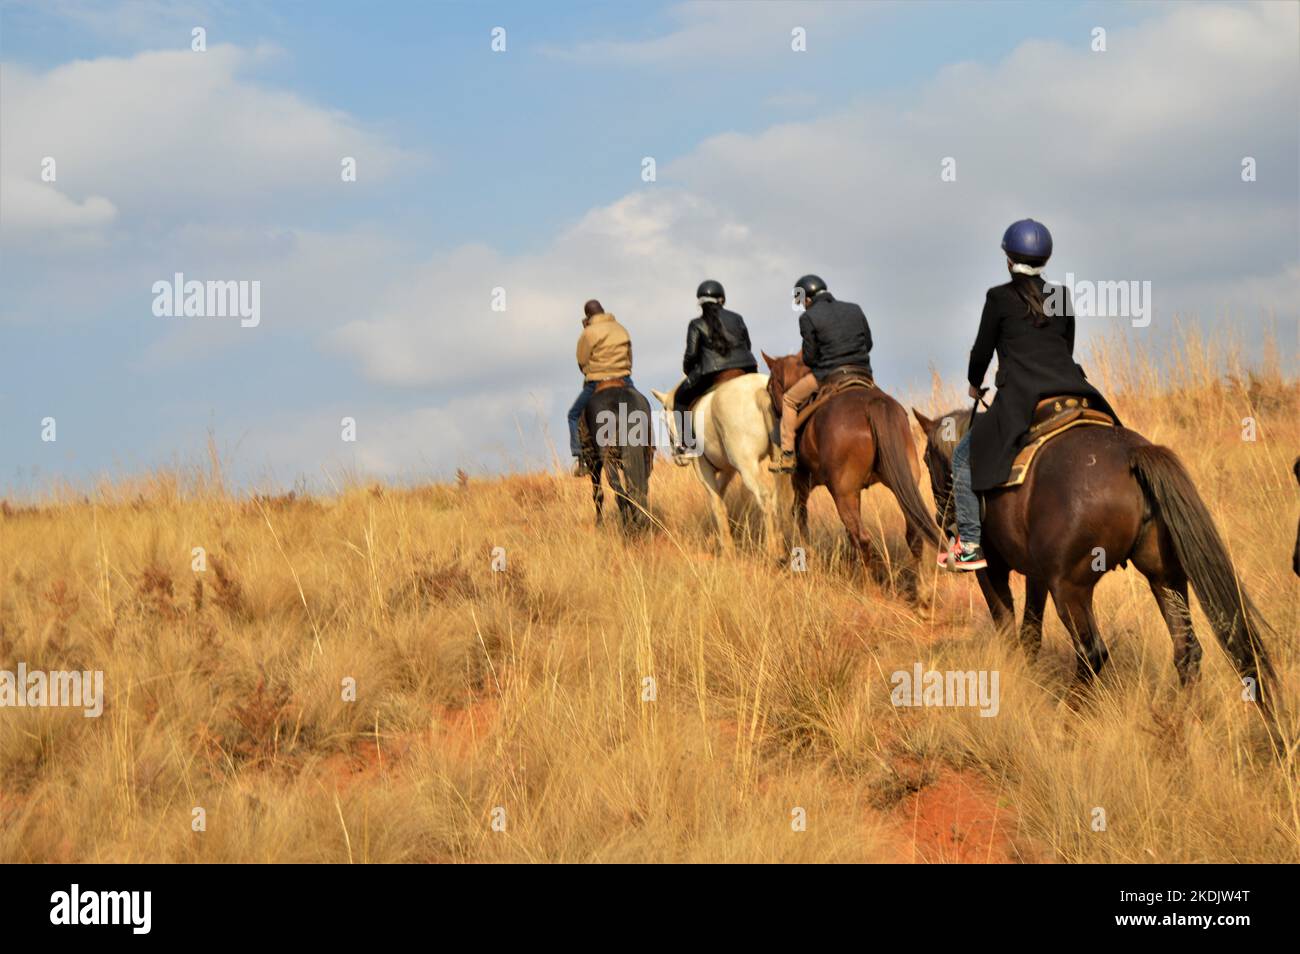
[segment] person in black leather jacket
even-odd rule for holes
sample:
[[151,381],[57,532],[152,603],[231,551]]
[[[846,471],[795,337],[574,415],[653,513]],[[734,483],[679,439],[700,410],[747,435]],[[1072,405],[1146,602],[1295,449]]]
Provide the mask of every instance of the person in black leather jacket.
[[687,377],[674,392],[673,408],[682,413],[707,392],[720,372],[733,369],[751,373],[757,371],[757,362],[752,352],[749,334],[742,316],[724,308],[725,292],[720,282],[707,280],[697,288],[697,300],[701,307],[701,315],[689,323],[682,370]]

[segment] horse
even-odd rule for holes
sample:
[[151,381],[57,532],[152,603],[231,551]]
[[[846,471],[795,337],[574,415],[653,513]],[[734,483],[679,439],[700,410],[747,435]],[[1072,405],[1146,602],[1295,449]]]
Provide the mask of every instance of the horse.
[[[776,528],[776,493],[763,482],[762,465],[773,453],[772,431],[775,419],[767,392],[768,375],[747,372],[721,382],[695,402],[689,413],[691,432],[687,436],[687,443],[695,453],[690,462],[697,477],[707,490],[721,545],[726,552],[733,552],[734,545],[723,493],[737,474],[762,512],[767,550],[773,553],[780,549]],[[672,440],[678,442],[677,423],[673,405],[674,392],[651,391],[652,395],[663,405],[664,418]]]
[[[1300,577],[1300,523],[1297,524],[1297,537],[1295,547],[1293,553],[1293,571],[1296,576]],[[1300,457],[1297,457],[1293,465],[1293,472],[1298,483],[1300,483]]]
[[613,382],[601,382],[586,406],[580,425],[583,436],[583,459],[590,473],[597,526],[603,523],[604,492],[601,479],[604,472],[615,495],[624,532],[638,532],[649,527],[648,494],[654,452],[653,431],[650,404],[640,392],[617,379]]
[[[1008,578],[1012,569],[1025,576],[1025,606],[1018,637],[1030,660],[1041,648],[1044,609],[1049,595],[1072,640],[1076,657],[1076,688],[1085,689],[1101,670],[1109,655],[1093,612],[1093,590],[1105,572],[1131,563],[1144,575],[1173,641],[1175,668],[1184,687],[1197,679],[1202,651],[1192,626],[1188,600],[1189,583],[1195,589],[1217,636],[1249,691],[1253,691],[1275,745],[1276,722],[1270,702],[1274,672],[1262,638],[1267,625],[1241,585],[1225,545],[1188,472],[1174,452],[1123,426],[1069,428],[1040,446],[1023,484],[986,492],[981,545],[989,565],[976,576],[996,626],[1009,637],[1015,626],[1015,611]],[[925,457],[941,526],[951,525],[952,450],[973,419],[971,412],[956,410],[932,420],[912,409],[926,437]]]
[[[926,603],[918,582],[925,542],[940,546],[941,539],[917,489],[920,473],[910,424],[903,406],[877,387],[865,388],[855,387],[841,391],[822,404],[803,425],[797,440],[797,468],[791,479],[794,494],[793,513],[800,537],[807,539],[807,499],[814,487],[827,486],[850,540],[860,553],[865,569],[872,570],[873,562],[870,539],[863,528],[860,509],[861,490],[881,481],[894,496],[905,519],[907,544],[912,558],[903,575],[905,595],[913,605],[924,611]],[[784,391],[809,372],[800,354],[772,358],[764,352],[762,356],[771,372],[768,387],[771,404],[779,417]]]

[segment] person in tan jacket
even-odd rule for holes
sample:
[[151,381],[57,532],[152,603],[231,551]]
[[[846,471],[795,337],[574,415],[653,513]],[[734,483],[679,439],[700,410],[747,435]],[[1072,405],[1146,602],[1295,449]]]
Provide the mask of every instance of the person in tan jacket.
[[578,429],[578,424],[598,382],[622,377],[631,388],[632,352],[630,334],[611,314],[606,313],[599,301],[593,299],[586,302],[584,308],[583,330],[577,342],[576,353],[577,364],[584,377],[584,387],[568,412],[568,422],[571,453],[575,460],[574,476],[583,476],[587,473],[581,459],[582,451]]

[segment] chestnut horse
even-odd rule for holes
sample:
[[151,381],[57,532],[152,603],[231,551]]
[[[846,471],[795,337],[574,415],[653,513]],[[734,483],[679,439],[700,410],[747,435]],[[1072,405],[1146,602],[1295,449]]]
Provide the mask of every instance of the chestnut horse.
[[[910,423],[902,405],[878,388],[852,388],[834,395],[805,422],[797,438],[798,467],[791,479],[794,496],[793,513],[801,538],[807,538],[807,499],[813,488],[824,485],[831,494],[844,527],[868,570],[873,566],[870,540],[861,523],[861,491],[879,481],[890,489],[898,503],[906,522],[906,540],[913,560],[903,573],[904,593],[915,606],[925,607],[918,578],[926,540],[938,547],[942,542],[917,488],[920,474]],[[762,353],[771,373],[767,388],[779,419],[785,390],[809,372],[799,353],[775,358]]]
[[[1093,591],[1104,572],[1131,563],[1145,576],[1173,641],[1175,667],[1184,686],[1196,679],[1202,654],[1188,608],[1188,585],[1194,587],[1217,637],[1234,664],[1250,697],[1257,700],[1275,746],[1279,740],[1270,700],[1274,675],[1262,638],[1268,627],[1240,584],[1224,542],[1183,464],[1173,452],[1124,427],[1077,426],[1053,438],[1039,450],[1023,485],[986,492],[982,542],[989,567],[976,575],[996,625],[1009,635],[1016,621],[1008,574],[1014,569],[1025,576],[1025,607],[1018,638],[1031,659],[1041,647],[1044,608],[1049,595],[1074,644],[1078,682],[1085,687],[1102,668],[1108,656],[1093,610]],[[933,421],[912,409],[927,438],[925,454],[941,524],[949,525],[952,489],[951,453],[970,422],[970,411],[955,410]]]

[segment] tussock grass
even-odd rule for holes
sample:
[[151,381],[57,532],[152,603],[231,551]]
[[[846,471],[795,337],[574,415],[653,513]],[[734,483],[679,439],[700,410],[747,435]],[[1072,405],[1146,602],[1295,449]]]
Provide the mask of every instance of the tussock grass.
[[[1300,862],[1300,801],[1296,758],[1274,761],[1203,616],[1195,615],[1206,653],[1200,685],[1178,689],[1167,634],[1144,582],[1133,569],[1111,573],[1098,589],[1100,618],[1114,655],[1093,696],[1077,708],[1065,704],[1073,669],[1064,629],[1049,609],[1044,655],[1032,665],[995,635],[973,580],[930,574],[935,618],[923,622],[883,583],[858,571],[827,497],[815,493],[808,572],[775,565],[754,545],[719,556],[702,490],[689,473],[659,462],[650,499],[659,530],[637,541],[594,526],[587,482],[545,473],[406,489],[355,485],[329,497],[230,495],[215,464],[196,479],[165,473],[0,508],[0,668],[104,669],[107,701],[102,719],[56,709],[0,709],[0,861],[929,861],[1190,862]],[[1217,519],[1248,588],[1277,631],[1272,643],[1292,721],[1300,702],[1300,586],[1288,569],[1298,501],[1288,466],[1300,447],[1300,384],[1272,357],[1246,368],[1236,348],[1187,334],[1163,371],[1151,355],[1111,345],[1088,358],[1089,370],[1135,428],[1180,453]],[[894,708],[889,674],[920,662],[925,669],[998,670],[1001,710]],[[864,494],[867,522],[891,560],[902,554],[902,521],[887,493]],[[957,403],[938,382],[926,411]],[[192,547],[206,549],[207,570],[192,570]],[[1256,419],[1257,441],[1242,441],[1244,417]],[[206,832],[191,830],[193,808],[206,810]],[[506,570],[492,570],[494,547],[505,548]],[[355,680],[356,702],[341,699],[345,679]],[[807,830],[791,830],[801,808]]]

